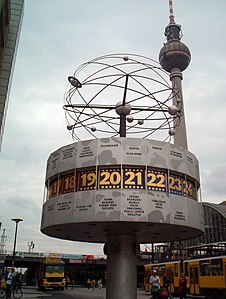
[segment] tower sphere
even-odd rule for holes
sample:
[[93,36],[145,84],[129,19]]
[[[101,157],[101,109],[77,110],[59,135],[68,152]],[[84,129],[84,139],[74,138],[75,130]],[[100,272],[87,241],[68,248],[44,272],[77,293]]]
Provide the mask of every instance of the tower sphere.
[[181,70],[179,71],[184,71],[188,66],[190,62],[191,58],[191,54],[189,49],[188,48],[185,44],[178,40],[170,40],[164,45],[160,51],[159,56],[159,61],[162,67],[165,71],[170,72],[174,68],[178,68]]

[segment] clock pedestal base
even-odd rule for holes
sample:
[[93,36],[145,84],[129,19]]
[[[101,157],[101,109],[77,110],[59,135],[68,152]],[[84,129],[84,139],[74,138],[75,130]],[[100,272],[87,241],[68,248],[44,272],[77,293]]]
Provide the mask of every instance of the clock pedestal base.
[[108,237],[107,248],[107,280],[106,299],[137,299],[137,270],[136,247],[136,241],[135,236],[129,235],[113,235]]

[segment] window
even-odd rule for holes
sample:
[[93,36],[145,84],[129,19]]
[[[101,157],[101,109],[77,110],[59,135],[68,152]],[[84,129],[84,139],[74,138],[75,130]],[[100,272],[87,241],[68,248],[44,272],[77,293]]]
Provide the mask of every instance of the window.
[[193,284],[199,284],[199,279],[198,270],[198,266],[191,266],[189,270],[190,271],[189,275],[190,273],[190,283]]
[[200,262],[200,276],[210,276],[210,260],[203,260],[201,261]]
[[186,278],[188,275],[188,262],[185,262],[184,270]]
[[198,284],[199,282],[198,268],[199,267],[195,267],[194,270],[194,271],[195,284]]
[[212,275],[215,276],[223,275],[223,263],[222,259],[213,259],[211,263],[212,267]]
[[173,268],[171,267],[167,269],[167,272],[170,279],[170,282],[173,283],[174,279],[174,277]]
[[178,277],[178,265],[177,262],[174,266],[175,277]]
[[158,274],[160,277],[164,277],[162,276],[166,273],[166,269],[165,265],[163,265],[159,267],[159,271]]
[[46,265],[46,272],[53,273],[58,272],[56,273],[64,272],[64,265]]

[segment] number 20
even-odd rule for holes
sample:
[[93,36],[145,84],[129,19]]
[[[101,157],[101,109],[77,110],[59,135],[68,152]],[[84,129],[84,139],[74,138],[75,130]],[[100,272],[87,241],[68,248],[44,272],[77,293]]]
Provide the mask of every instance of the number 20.
[[121,176],[119,172],[113,171],[115,172],[102,171],[100,174],[100,178],[99,185],[116,185],[120,184],[121,178]]

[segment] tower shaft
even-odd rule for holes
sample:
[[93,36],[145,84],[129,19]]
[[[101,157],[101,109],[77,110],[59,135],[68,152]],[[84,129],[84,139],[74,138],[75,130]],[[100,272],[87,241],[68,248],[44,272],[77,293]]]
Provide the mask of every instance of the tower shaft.
[[[181,112],[180,123],[178,127],[176,123],[177,121],[178,120],[174,120],[174,127],[177,127],[174,137],[174,144],[175,144],[182,147],[186,149],[188,149],[187,139],[186,128],[185,117],[183,101],[182,86],[182,82],[183,76],[179,68],[173,68],[170,75],[170,79],[172,83],[172,87],[174,91],[173,103],[176,107],[178,104]],[[178,100],[180,100],[179,104]]]

